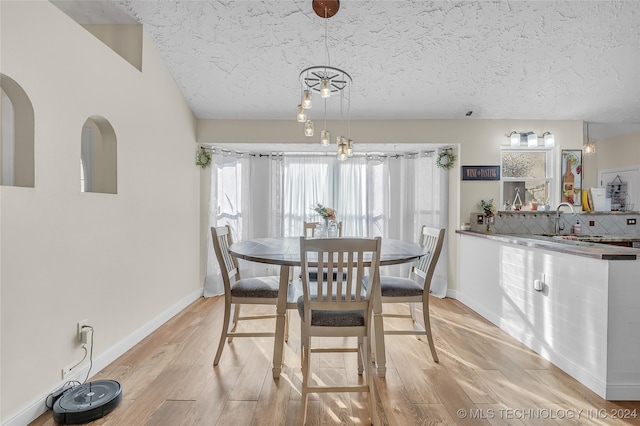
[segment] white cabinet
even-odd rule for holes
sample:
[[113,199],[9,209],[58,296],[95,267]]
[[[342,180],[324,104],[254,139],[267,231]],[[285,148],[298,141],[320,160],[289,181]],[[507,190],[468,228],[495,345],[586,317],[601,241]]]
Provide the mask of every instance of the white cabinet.
[[[460,235],[460,277],[457,298],[462,302],[559,367],[604,398],[611,400],[640,400],[640,284],[640,260],[603,260],[569,254],[556,251],[466,235]],[[537,279],[543,284],[541,292],[534,288]]]

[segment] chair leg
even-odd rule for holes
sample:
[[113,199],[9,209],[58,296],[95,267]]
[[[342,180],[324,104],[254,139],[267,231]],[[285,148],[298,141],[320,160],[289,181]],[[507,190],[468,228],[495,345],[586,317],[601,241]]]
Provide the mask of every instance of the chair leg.
[[410,314],[413,324],[414,329],[419,329],[418,319],[416,315],[416,304],[411,302],[409,304]]
[[302,381],[301,404],[301,424],[306,424],[307,411],[308,405],[308,390],[310,371],[310,339],[303,331],[301,337],[301,359]]
[[[230,331],[235,332],[239,321],[240,309],[240,304],[235,303],[237,304],[234,304],[234,311],[232,327]],[[228,342],[231,343],[233,338],[234,337],[229,337]]]
[[364,338],[360,336],[357,339],[357,344],[358,350],[357,354],[358,370],[358,375],[363,375],[363,359],[365,358],[363,342]]
[[[213,365],[217,366],[219,362],[225,343],[227,336],[230,319],[231,312],[231,304],[229,300],[225,300],[225,308],[223,324],[219,343],[217,351],[215,356]],[[231,339],[228,340],[231,341]]]
[[289,331],[290,315],[290,311],[288,308],[286,311],[285,322],[284,341],[288,343]]
[[435,362],[439,362],[434,343],[432,335],[430,321],[429,308],[428,303],[423,303],[423,313],[425,330],[433,360]]
[[371,340],[366,338],[363,341],[362,352],[364,359],[363,361],[365,366],[367,366],[367,370],[365,372],[365,377],[369,390],[369,396],[368,394],[369,402],[369,416],[370,424],[373,425],[374,424],[375,404],[374,387],[374,383],[371,368],[369,364],[368,353],[370,353]]

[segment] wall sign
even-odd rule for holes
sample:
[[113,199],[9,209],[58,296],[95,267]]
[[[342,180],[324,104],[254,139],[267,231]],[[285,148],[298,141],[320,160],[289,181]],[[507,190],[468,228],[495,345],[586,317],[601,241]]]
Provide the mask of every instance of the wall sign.
[[494,181],[500,180],[500,166],[461,166],[462,180],[466,180],[485,181],[487,180],[491,181],[496,180]]

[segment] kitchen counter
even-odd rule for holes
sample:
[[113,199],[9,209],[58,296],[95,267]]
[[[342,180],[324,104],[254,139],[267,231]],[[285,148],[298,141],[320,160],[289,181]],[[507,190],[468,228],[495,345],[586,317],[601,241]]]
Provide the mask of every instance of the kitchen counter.
[[[614,241],[614,236],[590,236],[590,241],[568,239],[551,236],[520,234],[504,234],[457,230],[456,233],[497,241],[535,248],[539,248],[574,255],[605,260],[636,260],[640,254],[640,249],[635,248],[621,247],[597,243],[593,240],[600,237],[600,241]],[[576,238],[587,237],[585,235]],[[619,239],[620,235],[615,237]]]
[[458,287],[456,291],[457,299],[560,368],[603,398],[609,400],[640,400],[640,363],[637,356],[640,351],[640,287],[640,249],[621,247],[582,241],[575,241],[548,236],[457,231],[459,240]]

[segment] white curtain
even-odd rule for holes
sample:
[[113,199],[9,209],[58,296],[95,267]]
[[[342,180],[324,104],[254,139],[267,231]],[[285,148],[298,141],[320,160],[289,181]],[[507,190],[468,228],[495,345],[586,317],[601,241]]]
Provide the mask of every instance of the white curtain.
[[[286,154],[272,157],[270,177],[272,219],[270,223],[271,236],[301,236],[304,220],[316,221],[320,219],[311,207],[319,203],[337,210],[337,220],[343,222],[343,236],[380,236],[417,242],[422,225],[445,229],[448,215],[448,174],[435,166],[434,152],[424,152],[397,155],[354,156],[342,163],[332,156],[294,155]],[[447,283],[447,259],[445,246],[441,255],[432,284],[432,294],[442,298],[446,295]],[[407,275],[410,264],[384,268],[384,273]]]
[[238,154],[234,152],[225,152],[213,150],[212,155],[212,160],[210,168],[210,185],[209,216],[207,266],[204,288],[204,296],[207,297],[224,294],[224,288],[220,270],[213,247],[210,227],[230,225],[234,241],[250,238],[249,231],[250,227],[244,221],[244,213],[250,211],[251,199],[249,190],[250,170],[249,157],[245,154]]
[[[386,237],[418,242],[420,230],[423,225],[436,228],[446,228],[448,217],[448,172],[435,166],[434,152],[424,151],[416,154],[406,154],[402,156],[389,156],[381,160],[387,164],[389,172],[389,195],[382,201],[387,203],[382,209],[388,213],[384,216],[383,229],[387,230]],[[440,256],[431,285],[431,291],[433,295],[441,298],[446,296],[447,286],[447,246],[446,241]],[[402,275],[408,273],[408,265],[401,265],[395,272],[399,269]]]
[[[311,208],[318,203],[337,210],[337,221],[343,221],[343,236],[379,236],[417,242],[422,225],[440,228],[446,227],[448,199],[448,173],[435,166],[434,152],[425,152],[397,155],[354,156],[342,163],[332,156],[301,154],[277,154],[266,157],[214,152],[211,170],[210,224],[214,227],[230,223],[235,241],[259,237],[284,237],[301,235],[304,221],[316,221],[321,219]],[[222,283],[211,241],[204,295],[223,294]],[[447,287],[446,246],[442,252],[431,288],[433,296],[445,297]],[[246,262],[241,267],[241,274],[278,275],[278,270],[272,266]],[[383,272],[407,275],[410,265],[387,266]]]

